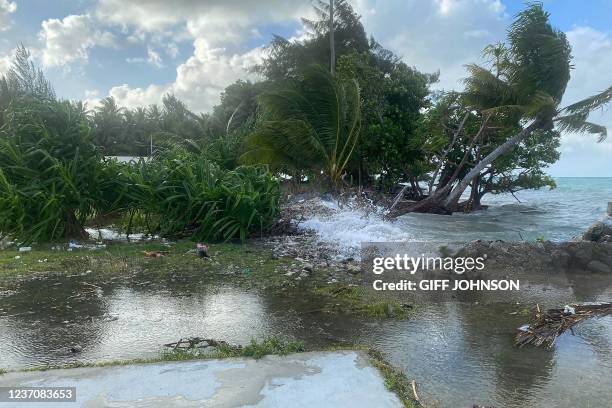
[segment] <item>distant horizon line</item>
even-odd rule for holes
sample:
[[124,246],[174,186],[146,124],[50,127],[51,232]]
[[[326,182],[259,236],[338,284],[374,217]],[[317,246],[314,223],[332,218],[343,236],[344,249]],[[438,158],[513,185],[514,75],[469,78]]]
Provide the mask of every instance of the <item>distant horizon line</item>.
[[603,178],[612,178],[612,174],[611,176],[551,176],[549,177],[558,178]]

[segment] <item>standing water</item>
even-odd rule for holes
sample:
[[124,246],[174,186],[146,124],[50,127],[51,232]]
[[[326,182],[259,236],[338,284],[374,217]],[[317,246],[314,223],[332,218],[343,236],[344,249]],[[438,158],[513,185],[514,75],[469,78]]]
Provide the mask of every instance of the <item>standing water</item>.
[[[49,364],[151,357],[157,355],[165,344],[187,336],[213,337],[233,343],[246,343],[252,338],[275,334],[304,340],[307,346],[315,348],[339,343],[374,345],[386,353],[392,362],[420,384],[422,396],[442,407],[470,407],[474,404],[503,407],[608,407],[612,397],[612,317],[588,320],[576,327],[574,335],[567,333],[561,336],[552,350],[530,347],[518,349],[512,346],[517,327],[530,320],[530,308],[537,303],[551,307],[575,302],[612,300],[612,290],[608,277],[569,274],[555,277],[540,276],[528,292],[501,300],[492,300],[473,293],[452,301],[424,301],[412,318],[404,320],[377,320],[316,313],[316,299],[305,298],[302,292],[281,297],[226,286],[202,285],[197,282],[172,282],[150,278],[143,282],[95,279],[91,276],[51,276],[15,283],[0,289],[0,368],[18,369]],[[612,200],[612,179],[557,179],[557,190],[518,193],[520,204],[512,196],[488,197],[489,210],[466,215],[458,214],[451,217],[413,214],[388,223],[376,214],[367,215],[327,203],[334,211],[333,215],[312,217],[303,225],[316,231],[321,239],[336,243],[349,250],[362,241],[460,239],[533,239],[540,236],[556,241],[574,237],[604,214],[606,202]],[[83,294],[82,285],[97,288]],[[72,349],[75,345],[82,351],[76,355]]]

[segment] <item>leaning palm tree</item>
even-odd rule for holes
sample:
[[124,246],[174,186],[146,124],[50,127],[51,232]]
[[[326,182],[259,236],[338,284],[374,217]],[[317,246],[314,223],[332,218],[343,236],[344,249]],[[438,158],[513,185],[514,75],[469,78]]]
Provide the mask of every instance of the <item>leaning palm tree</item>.
[[356,80],[337,80],[322,66],[311,66],[305,72],[302,80],[288,82],[276,90],[262,94],[258,98],[263,112],[262,118],[255,131],[246,140],[246,150],[241,159],[248,163],[265,163],[278,170],[288,171],[306,169],[324,173],[334,187],[338,187],[342,176],[358,141],[361,119],[360,90]]
[[605,127],[588,122],[589,113],[609,102],[612,97],[612,86],[599,94],[564,108],[559,107],[570,77],[571,48],[564,33],[553,28],[548,21],[548,15],[539,2],[530,5],[516,17],[508,32],[508,45],[499,44],[486,49],[494,60],[495,72],[474,64],[468,66],[469,77],[465,79],[464,100],[470,108],[480,113],[483,118],[482,130],[486,128],[486,123],[493,115],[518,114],[523,125],[521,131],[510,137],[478,162],[456,184],[450,183],[440,187],[427,199],[407,211],[430,208],[434,211],[453,212],[462,194],[472,181],[497,158],[508,153],[516,146],[536,131],[557,128],[563,131],[597,134],[599,141],[603,141],[607,135]]

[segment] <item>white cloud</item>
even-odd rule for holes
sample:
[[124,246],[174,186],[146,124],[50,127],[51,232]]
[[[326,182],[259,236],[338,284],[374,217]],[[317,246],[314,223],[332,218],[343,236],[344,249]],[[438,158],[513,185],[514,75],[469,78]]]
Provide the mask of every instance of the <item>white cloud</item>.
[[227,54],[225,49],[210,47],[206,41],[198,39],[195,43],[195,51],[193,56],[178,66],[176,80],[172,83],[164,85],[150,85],[144,88],[132,88],[125,84],[120,86],[113,87],[109,92],[121,106],[134,107],[160,102],[164,94],[173,93],[187,104],[193,110],[199,112],[209,111],[213,106],[219,102],[220,95],[226,86],[238,79],[256,79],[254,74],[248,72],[248,68],[259,62],[264,52],[262,48],[256,48],[242,54]]
[[13,48],[8,54],[0,56],[0,76],[4,75],[11,67],[13,61],[14,59],[15,51]]
[[116,43],[115,37],[110,32],[100,30],[95,28],[95,23],[89,15],[69,15],[61,20],[57,19],[49,19],[42,22],[42,29],[39,34],[40,39],[44,44],[41,54],[43,64],[47,67],[65,66],[74,62],[87,62],[90,48],[97,46],[108,47],[114,47]]
[[464,64],[481,61],[481,50],[488,44],[504,39],[506,27],[509,21],[502,3],[498,0],[356,0],[354,4],[361,17],[367,32],[372,35],[383,45],[401,56],[406,63],[426,72],[440,71],[440,82],[435,87],[449,90],[461,88],[460,80],[466,76]]
[[[149,50],[147,59],[152,65],[161,66],[162,62],[161,53],[151,48],[151,44],[173,58],[178,56],[178,43],[188,40],[193,41],[194,54],[176,68],[176,80],[167,84],[152,84],[146,87],[132,88],[125,84],[112,88],[109,92],[122,106],[134,106],[159,102],[165,93],[173,93],[187,103],[195,111],[209,111],[219,100],[220,94],[226,86],[238,79],[254,78],[246,69],[261,60],[263,49],[259,47],[246,51],[234,51],[243,49],[247,39],[262,39],[256,25],[278,22],[297,22],[299,17],[311,11],[310,1],[298,0],[268,0],[261,2],[248,2],[237,0],[219,0],[170,2],[163,0],[136,0],[128,2],[120,0],[99,0],[96,14],[99,20],[122,26],[127,35],[135,42],[149,41]],[[143,62],[142,58],[132,58],[128,62]]]
[[[573,62],[574,67],[563,101],[562,106],[576,102],[582,99],[602,91],[612,85],[612,77],[609,70],[612,65],[612,36],[608,33],[598,31],[590,27],[579,26],[572,29],[566,33],[573,50]],[[564,134],[562,138],[561,160],[550,169],[554,174],[571,175],[612,176],[612,168],[609,161],[612,156],[612,106],[608,106],[602,110],[593,112],[589,117],[590,121],[606,126],[609,135],[607,140],[599,144],[595,143],[595,136],[590,135]]]
[[172,58],[174,59],[178,56],[179,52],[178,44],[170,42],[172,43],[168,43],[165,50],[168,55]]
[[[190,30],[198,31],[206,24],[208,34],[214,35],[216,30],[221,31],[216,33],[220,37],[230,36],[234,34],[232,28],[241,27],[251,27],[262,21],[266,22],[283,21],[300,17],[310,8],[310,2],[303,0],[273,0],[257,1],[231,0],[186,0],[173,2],[165,0],[132,0],[128,2],[121,0],[98,0],[97,15],[105,21],[124,26],[130,26],[141,32],[161,32],[173,29],[175,25],[191,24]],[[209,43],[213,43],[212,38],[207,38]]]
[[[265,6],[260,3],[234,0],[188,1],[173,3],[157,0],[122,2],[118,0],[101,0],[97,12],[101,19],[133,28],[143,36],[143,32],[160,33],[182,24],[186,27],[186,33],[194,39],[194,55],[177,67],[176,82],[164,86],[152,85],[147,88],[134,88],[119,87],[114,91],[125,100],[124,104],[133,103],[139,99],[150,100],[152,93],[173,92],[183,99],[195,110],[208,110],[218,101],[220,92],[229,84],[239,78],[248,78],[245,66],[252,65],[261,58],[263,50],[259,47],[243,54],[229,53],[227,49],[259,34],[253,30],[258,22],[270,23],[279,20],[288,21],[312,13],[309,1],[291,1],[267,0]],[[457,88],[457,81],[465,75],[463,64],[478,60],[482,48],[488,43],[502,39],[506,25],[504,9],[499,0],[429,0],[355,0],[354,4],[357,12],[362,14],[366,31],[372,34],[383,44],[402,56],[407,63],[428,72],[442,71],[440,87]],[[296,36],[305,34],[299,29]]]
[[126,84],[114,87],[109,91],[109,95],[115,98],[119,106],[132,107],[144,106],[161,102],[162,96],[166,93],[171,92],[171,86],[150,85],[145,88],[131,88]]
[[[601,32],[589,27],[579,27],[574,27],[574,28],[566,33],[572,48],[573,59],[572,64],[574,68],[571,73],[571,78],[566,91],[563,102],[565,104],[569,104],[601,91],[612,85],[612,77],[611,73],[612,59],[612,34]],[[612,120],[608,123],[612,126]]]
[[17,10],[17,4],[8,0],[0,0],[0,32],[8,30],[12,26],[12,22],[10,16],[13,13]]
[[163,62],[161,57],[160,54],[150,47],[148,47],[147,55],[148,55],[147,61],[152,65],[157,68],[159,68],[163,67]]
[[93,109],[99,104],[101,99],[100,94],[100,92],[96,89],[86,89],[84,93],[84,96],[83,101],[86,105],[88,109]]

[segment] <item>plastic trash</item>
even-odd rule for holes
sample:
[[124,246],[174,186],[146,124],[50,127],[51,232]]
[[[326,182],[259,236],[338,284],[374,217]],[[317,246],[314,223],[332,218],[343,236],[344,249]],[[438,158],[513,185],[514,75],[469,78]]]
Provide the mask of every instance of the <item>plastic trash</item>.
[[26,247],[21,247],[19,248],[19,252],[30,252],[32,249],[32,247],[28,247],[30,246]]
[[69,249],[78,249],[83,248],[83,245],[78,244],[76,241],[72,240],[70,240],[68,245]]
[[563,313],[565,314],[574,315],[576,313],[574,308],[568,305],[565,305]]

